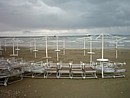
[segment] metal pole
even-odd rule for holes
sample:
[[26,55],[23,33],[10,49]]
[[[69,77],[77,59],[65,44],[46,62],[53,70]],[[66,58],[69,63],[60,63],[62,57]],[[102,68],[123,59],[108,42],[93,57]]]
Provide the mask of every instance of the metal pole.
[[117,47],[118,42],[117,41],[117,37],[116,39],[116,60],[118,58],[118,54]]
[[92,37],[90,35],[90,54],[91,52],[90,57],[90,67],[92,64]]
[[6,39],[5,42],[5,46],[4,44],[5,49],[5,53],[7,49],[6,48],[7,44],[6,46]]
[[46,41],[46,62],[48,66],[48,51],[47,40],[47,35],[45,39]]
[[17,42],[17,56],[18,54],[18,40]]
[[35,41],[35,58],[37,58],[36,47],[36,38]]
[[85,48],[86,50],[86,44],[85,40],[86,41],[84,36],[84,57],[86,53]]
[[100,62],[101,65],[102,63],[102,78],[104,78],[104,74],[103,70],[104,70],[103,66],[103,62]]
[[3,50],[1,46],[3,46],[1,44],[1,40],[0,43],[0,53],[2,56],[2,50]]
[[[104,57],[104,34],[102,32],[102,60]],[[103,67],[103,62],[101,62],[102,64],[102,78],[104,78],[103,68],[104,66]]]
[[63,55],[65,55],[65,39],[63,42]]
[[102,32],[102,60],[104,57],[104,34]]
[[59,53],[58,48],[58,35],[57,37],[57,61],[59,61],[59,54],[58,51]]
[[14,37],[13,39],[13,56],[15,52],[14,49]]
[[32,45],[30,41],[30,52],[32,52]]

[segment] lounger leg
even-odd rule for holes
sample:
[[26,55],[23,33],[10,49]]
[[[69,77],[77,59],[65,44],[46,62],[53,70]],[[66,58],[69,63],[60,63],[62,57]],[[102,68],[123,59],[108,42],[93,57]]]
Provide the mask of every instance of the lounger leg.
[[34,78],[35,77],[33,72],[32,74],[32,78]]
[[5,86],[7,86],[7,83],[9,78],[5,78],[4,85]]
[[97,77],[96,73],[95,72],[94,75],[96,79]]
[[60,73],[58,72],[57,71],[56,78],[60,78]]
[[69,76],[71,80],[73,77],[73,73],[70,72]]
[[23,79],[23,74],[20,75],[21,79],[22,81]]
[[84,71],[83,73],[82,76],[83,74],[83,79],[87,78],[86,77],[86,75]]
[[44,78],[47,78],[48,73],[45,71],[44,74]]

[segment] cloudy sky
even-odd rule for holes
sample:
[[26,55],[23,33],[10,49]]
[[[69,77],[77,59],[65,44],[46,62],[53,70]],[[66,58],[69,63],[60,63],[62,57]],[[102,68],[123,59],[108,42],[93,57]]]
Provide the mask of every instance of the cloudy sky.
[[92,34],[105,32],[103,33],[122,34],[130,34],[130,0],[0,0],[0,31],[1,35],[23,35],[21,34],[28,35],[34,35],[65,34],[83,34],[90,33]]

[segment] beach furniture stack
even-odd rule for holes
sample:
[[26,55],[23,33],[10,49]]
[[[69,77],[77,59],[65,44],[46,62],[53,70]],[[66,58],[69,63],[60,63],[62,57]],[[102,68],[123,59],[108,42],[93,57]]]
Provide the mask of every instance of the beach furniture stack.
[[121,77],[125,77],[126,68],[125,70],[123,67],[125,64],[126,63],[119,63],[111,62],[107,59],[97,59],[97,61],[99,61],[96,66],[97,73],[99,73],[103,76],[100,77],[105,78],[114,78]]
[[101,58],[100,59],[96,59],[98,60],[96,61],[100,63],[97,63],[96,68],[97,72],[100,73],[101,73],[101,77],[104,78],[110,78],[121,77],[125,77],[124,72],[127,70],[123,69],[120,69],[116,66],[118,65],[114,63],[110,63],[110,60],[109,59],[105,59],[104,56],[104,35],[102,32],[98,38],[101,36],[101,47],[102,45],[101,50],[102,50],[101,53]]
[[101,77],[104,78],[110,78],[114,77],[114,71],[115,71],[113,67],[108,66],[109,64],[109,60],[107,59],[98,59],[96,60],[100,63],[97,63],[96,68],[97,72],[100,73],[101,73]]
[[46,65],[44,74],[44,78],[59,78],[58,72],[59,68],[59,64],[58,66],[57,63],[48,62],[50,63],[47,65]]
[[19,81],[23,79],[23,73],[24,73],[22,69],[22,65],[20,63],[12,61],[8,59],[9,60],[2,58],[4,59],[0,59],[0,81],[1,85],[7,86],[9,84]]
[[126,65],[125,61],[124,63],[114,63],[115,67],[115,74],[114,72],[115,76],[116,77],[125,77],[126,68],[125,70],[124,66]]
[[33,61],[28,61],[30,62],[25,62],[25,63],[24,67],[23,65],[24,77],[32,77],[33,76],[32,73]]
[[24,73],[24,77],[38,78],[40,78],[42,74],[43,76],[45,69],[45,67],[43,61],[33,62],[35,61],[31,61],[29,62],[25,62],[25,66],[23,66]]
[[83,67],[82,65],[78,64],[69,63],[70,67],[70,71],[71,79],[74,78],[84,78],[84,74]]
[[87,64],[85,65],[84,63],[82,64],[65,63],[50,63],[50,66],[49,67],[45,67],[44,78],[67,78],[74,79],[78,78],[76,79],[80,79],[83,78],[81,79],[90,78],[97,78],[96,74],[96,70],[91,66],[87,66]]
[[43,62],[44,61],[40,61],[38,62],[32,63],[31,69],[32,77],[32,78],[36,78],[39,77],[44,74],[45,68]]
[[86,78],[97,78],[97,72],[95,68],[95,63],[90,62],[92,63],[91,64],[89,63],[81,63],[82,65],[83,70],[84,74],[84,78],[83,76],[84,80]]
[[59,66],[58,75],[59,78],[71,78],[71,68],[69,63],[58,63]]

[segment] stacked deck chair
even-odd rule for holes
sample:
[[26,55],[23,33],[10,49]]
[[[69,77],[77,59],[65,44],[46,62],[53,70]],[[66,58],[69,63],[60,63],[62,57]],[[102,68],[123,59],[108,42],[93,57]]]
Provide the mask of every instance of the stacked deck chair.
[[44,76],[45,67],[43,61],[36,62],[30,61],[31,62],[27,62],[26,65],[27,66],[24,66],[23,70],[24,68],[24,77],[28,77],[37,78],[43,78]]
[[9,84],[19,81],[23,79],[23,73],[25,72],[23,72],[21,64],[19,62],[15,62],[10,60],[2,59],[0,59],[0,84],[6,86],[8,85],[6,84]]
[[126,69],[122,68],[125,64],[126,63],[117,63],[108,61],[108,62],[97,63],[96,68],[97,72],[101,74],[102,74],[102,78],[112,78],[121,77],[125,77],[125,75]]
[[115,74],[115,69],[113,63],[107,62],[103,62],[99,63],[99,61],[96,65],[96,67],[95,67],[97,71],[98,75],[102,75],[102,78],[114,78],[115,77],[114,72]]
[[84,77],[82,78],[97,78],[95,66],[95,63],[85,63],[81,62],[82,68],[84,73]]
[[47,63],[49,64],[45,63],[45,65],[44,78],[59,78],[58,72],[59,68],[59,66],[58,68],[59,64],[51,62]]
[[61,63],[57,63],[58,69],[58,78],[72,78],[71,73],[71,64],[67,63],[65,63],[59,62]]
[[24,77],[32,77],[32,66],[34,65],[33,62],[34,61],[28,61],[30,62],[26,62],[24,66],[23,65]]
[[126,65],[125,61],[124,63],[114,63],[115,67],[115,74],[114,72],[115,78],[118,77],[125,77],[126,68],[125,70],[124,65]]
[[73,78],[84,78],[84,74],[83,65],[79,64],[77,64],[69,63],[70,67],[70,74],[71,78],[70,76],[71,80]]
[[32,64],[31,70],[32,74],[32,78],[44,78],[45,67],[43,61],[38,61],[40,62],[36,62]]

